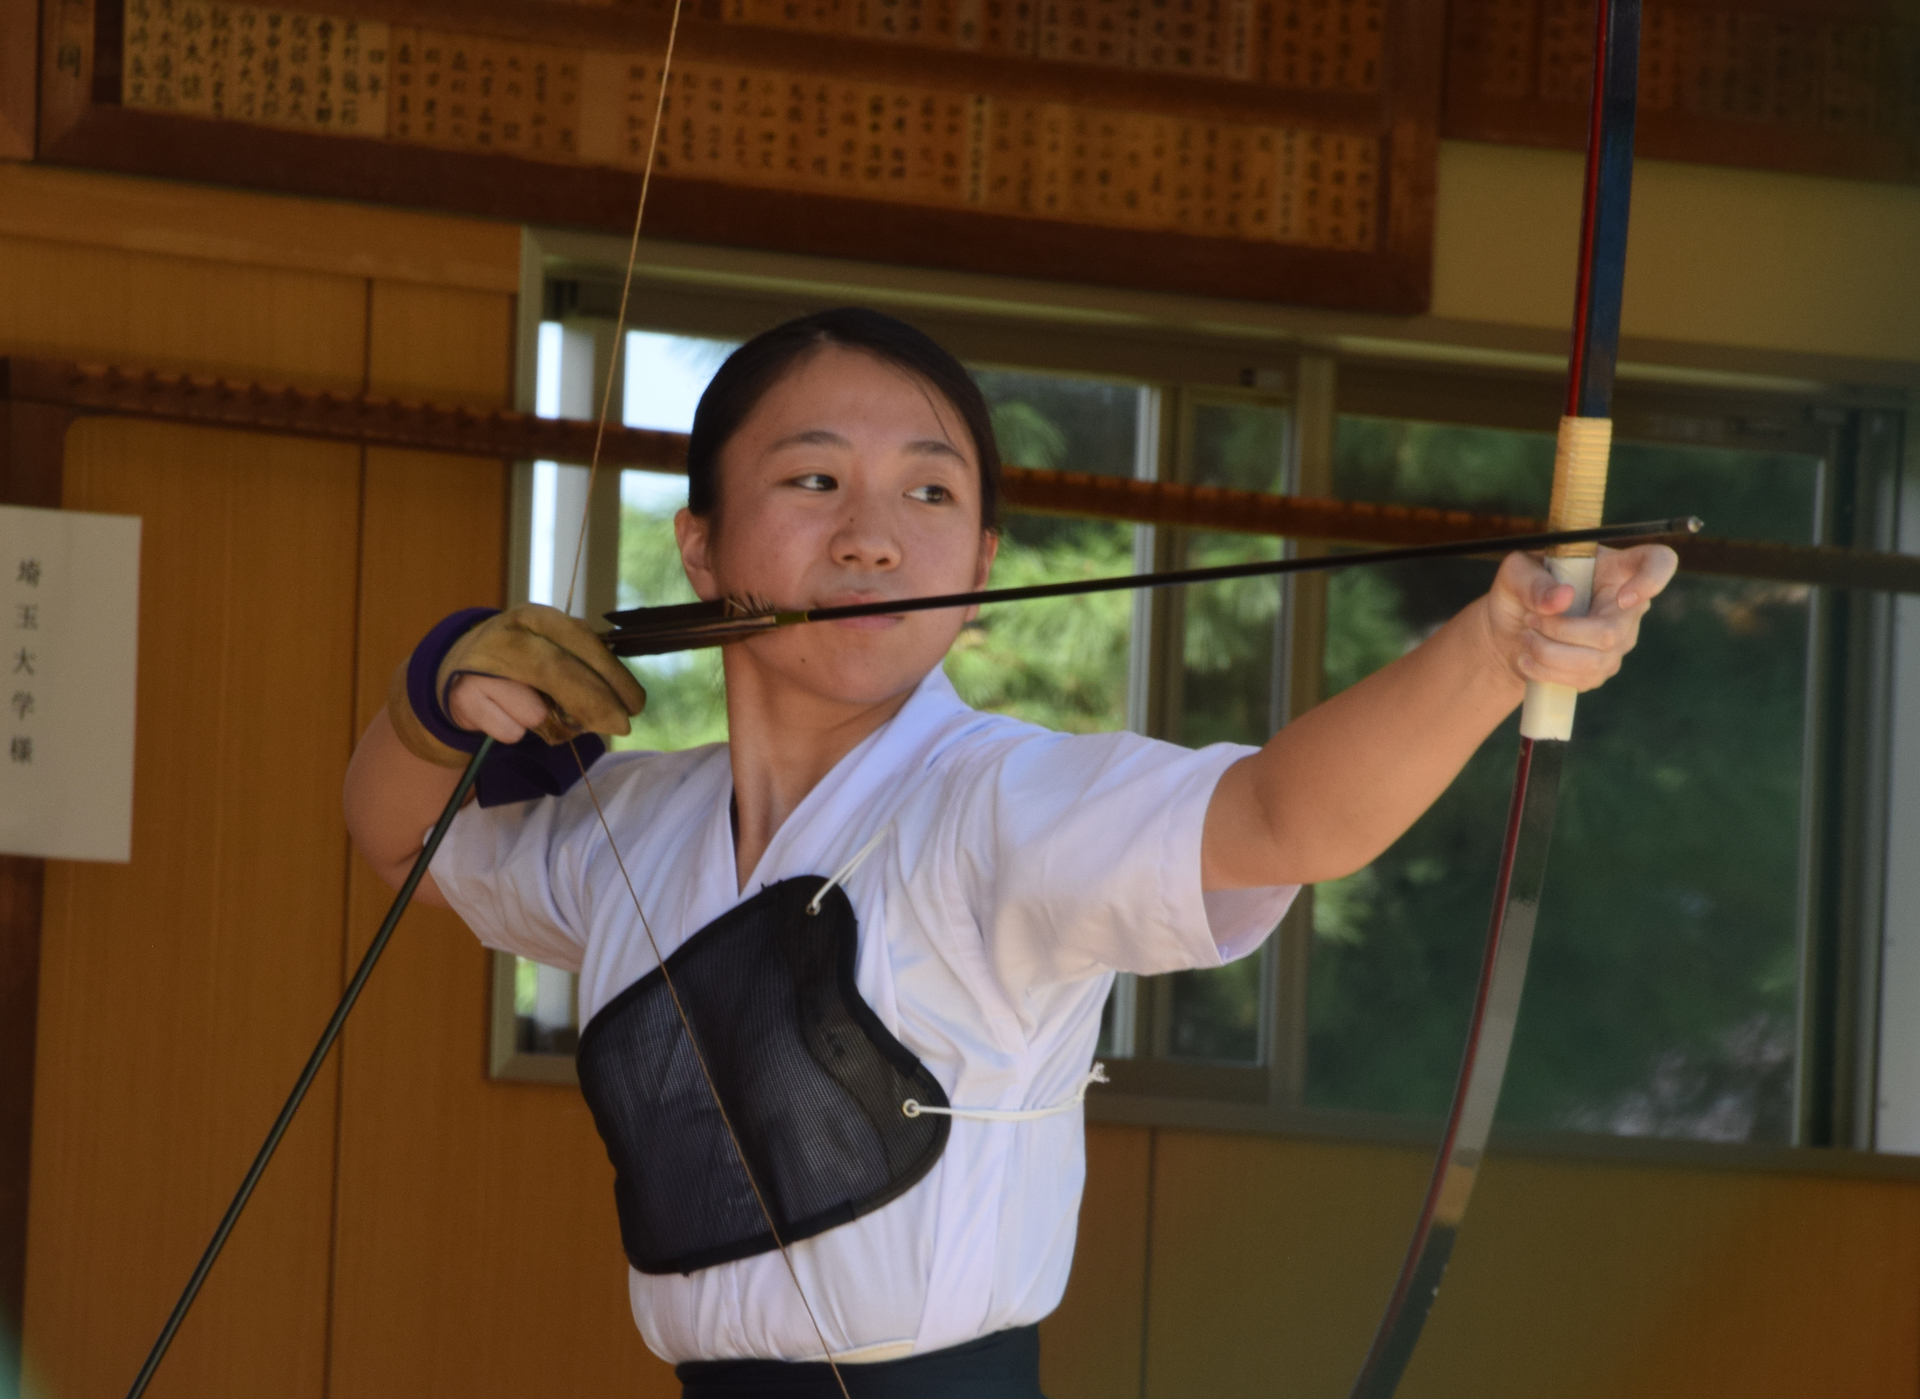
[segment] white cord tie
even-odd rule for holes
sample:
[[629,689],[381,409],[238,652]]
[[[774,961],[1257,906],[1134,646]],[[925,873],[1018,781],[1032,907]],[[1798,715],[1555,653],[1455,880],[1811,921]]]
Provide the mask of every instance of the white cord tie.
[[819,915],[821,902],[830,890],[851,876],[854,871],[882,841],[891,829],[891,822],[873,835],[841,868],[825,881],[804,910],[810,915]]
[[1096,1061],[1071,1097],[1052,1106],[1024,1110],[978,1109],[928,1106],[910,1098],[903,1103],[902,1112],[906,1117],[915,1118],[921,1115],[937,1115],[997,1122],[1019,1122],[1039,1119],[1073,1110],[1082,1106],[1085,1097],[1092,1084],[1109,1084],[1103,1063]]

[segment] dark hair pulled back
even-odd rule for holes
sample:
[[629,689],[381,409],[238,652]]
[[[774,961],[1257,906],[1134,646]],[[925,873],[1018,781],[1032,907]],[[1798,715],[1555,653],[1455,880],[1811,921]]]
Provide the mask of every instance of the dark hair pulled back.
[[867,308],[842,307],[794,319],[762,333],[737,348],[719,368],[698,403],[687,448],[688,507],[695,516],[711,516],[717,505],[720,452],[761,400],[801,359],[830,344],[864,352],[919,379],[943,397],[958,413],[972,440],[980,471],[982,529],[997,529],[1000,462],[987,403],[974,379],[952,355],[921,331],[898,319]]

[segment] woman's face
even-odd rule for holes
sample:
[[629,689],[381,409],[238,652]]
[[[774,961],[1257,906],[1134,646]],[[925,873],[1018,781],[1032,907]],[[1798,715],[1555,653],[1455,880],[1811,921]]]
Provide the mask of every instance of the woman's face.
[[[984,586],[998,541],[981,527],[980,471],[974,446],[959,413],[938,392],[903,370],[859,351],[827,345],[801,359],[761,399],[719,454],[717,508],[707,520],[682,511],[675,524],[686,572],[701,598],[752,597],[786,608],[828,606],[961,591]],[[879,702],[910,690],[945,654],[971,612],[957,609],[804,625],[757,637],[729,648],[729,679],[742,662],[775,682],[855,705]]]

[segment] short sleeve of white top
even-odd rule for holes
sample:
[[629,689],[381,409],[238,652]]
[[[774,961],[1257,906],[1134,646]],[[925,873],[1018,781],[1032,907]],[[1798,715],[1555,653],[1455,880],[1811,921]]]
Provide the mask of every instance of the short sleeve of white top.
[[[649,923],[665,954],[759,887],[795,876],[832,873],[875,834],[882,838],[845,884],[859,921],[858,990],[891,1032],[922,1059],[957,1107],[1015,1109],[1049,1106],[1072,1095],[1088,1069],[1113,973],[1214,967],[1257,948],[1297,892],[1292,886],[1202,894],[1199,855],[1204,814],[1220,774],[1251,749],[1226,744],[1195,751],[1129,734],[1067,735],[966,708],[936,668],[894,718],[845,757],[788,818],[744,886],[737,877],[730,814],[733,781],[724,744],[670,754],[616,754],[595,767],[592,779]],[[1069,1270],[1084,1170],[1083,1117],[1066,1113],[1021,1123],[957,1119],[937,1167],[903,1196],[871,1214],[791,1247],[794,1267],[833,1352],[851,1360],[930,1351],[1040,1319],[1059,1303]],[[579,786],[563,798],[461,813],[436,858],[432,874],[455,908],[487,945],[579,972],[582,1022],[657,964],[591,801]],[[819,1359],[821,1342],[777,1253],[677,1276],[628,1275],[634,1318],[650,1348],[669,1361],[742,1358]]]

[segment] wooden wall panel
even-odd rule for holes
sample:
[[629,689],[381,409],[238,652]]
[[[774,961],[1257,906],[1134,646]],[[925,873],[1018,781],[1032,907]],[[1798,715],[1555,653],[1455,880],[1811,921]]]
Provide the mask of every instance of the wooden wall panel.
[[1583,1162],[1496,1158],[1489,1163],[1426,1342],[1406,1377],[1407,1399],[1514,1399],[1548,1393],[1572,1399],[1696,1399],[1700,1396],[1783,1399],[1820,1394],[1876,1399],[1912,1396],[1920,1383],[1920,1183],[1657,1169]]
[[193,259],[0,235],[0,342],[10,351],[271,379],[294,379],[313,386],[359,388],[364,354],[364,282],[330,275],[227,265]]
[[[462,404],[489,407],[511,406],[511,351],[515,340],[514,297],[469,289],[407,285],[382,280],[373,283],[370,302],[371,330],[367,341],[369,391],[399,397],[419,396],[440,404]],[[504,554],[505,539],[503,523],[485,540]]]
[[[409,914],[368,992],[346,1046],[333,1392],[337,1399],[362,1395],[675,1394],[670,1372],[647,1354],[628,1314],[609,1169],[577,1090],[561,1086],[490,1083],[486,1078],[488,955],[451,913],[422,910]],[[360,718],[370,718],[381,702],[390,670],[433,621],[456,607],[500,600],[505,473],[498,464],[377,452],[369,460]],[[386,907],[389,891],[356,859],[353,871],[353,940],[362,947]]]
[[[337,799],[350,713],[358,456],[351,448],[102,419],[74,429],[65,468],[68,506],[144,517],[135,822],[130,865],[50,863],[46,893],[26,1315],[27,1347],[51,1394],[74,1399],[123,1394],[322,1025],[339,987],[346,848]],[[326,1315],[334,1080],[329,1072],[316,1086],[152,1390],[156,1396],[319,1396]]]
[[1088,1177],[1081,1209],[1074,1267],[1062,1305],[1042,1323],[1042,1382],[1049,1399],[1124,1399],[1139,1393],[1148,1261],[1148,1221],[1153,1175],[1154,1132],[1144,1128],[1090,1125],[1087,1130]]
[[1214,1399],[1265,1399],[1273,1394],[1338,1395],[1347,1393],[1392,1284],[1431,1164],[1427,1153],[1412,1149],[1161,1131],[1156,1148],[1144,1399],[1178,1399],[1203,1393]]
[[[332,1392],[336,1399],[375,1395],[678,1394],[669,1370],[647,1353],[629,1316],[609,1168],[579,1093],[571,1087],[494,1083],[485,1079],[489,956],[452,914],[419,909],[403,924],[362,1005],[346,1046]],[[358,723],[381,705],[390,672],[431,623],[455,607],[498,602],[504,591],[506,476],[504,464],[378,451],[368,453]],[[436,396],[503,403],[508,384],[508,301],[377,285],[370,358],[377,392],[434,390]],[[353,867],[353,943],[362,948],[388,904],[389,893],[356,858]]]
[[[1700,1399],[1793,1399],[1830,1394],[1869,1399],[1911,1396],[1920,1385],[1920,1182],[1678,1169],[1610,1163],[1496,1157],[1487,1166],[1436,1308],[1400,1392],[1408,1399]],[[1148,1399],[1204,1393],[1217,1399],[1262,1399],[1275,1393],[1342,1394],[1351,1383],[1396,1271],[1429,1163],[1424,1153],[1398,1148],[1160,1132],[1156,1155],[1147,1351]]]
[[518,225],[232,191],[164,181],[118,179],[44,165],[0,165],[0,234],[84,246],[105,247],[219,264],[335,274],[359,281],[374,278],[511,293],[517,285],[520,235]]

